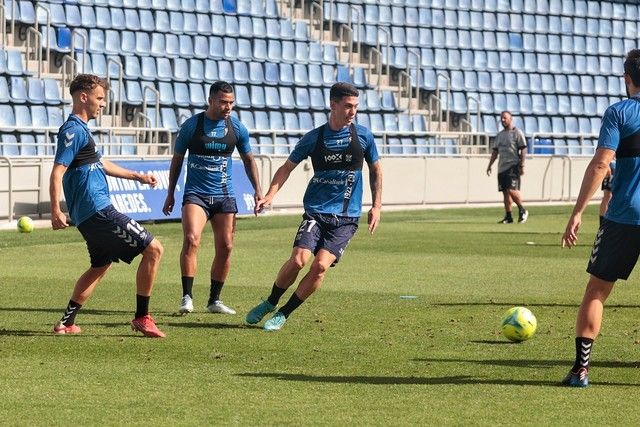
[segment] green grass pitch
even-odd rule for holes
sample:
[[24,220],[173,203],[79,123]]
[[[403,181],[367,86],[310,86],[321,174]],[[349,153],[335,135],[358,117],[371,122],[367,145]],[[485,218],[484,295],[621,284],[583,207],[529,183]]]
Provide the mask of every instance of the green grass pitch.
[[[278,268],[289,254],[299,216],[239,218],[230,277],[223,291],[224,302],[238,310],[236,317],[205,313],[212,248],[211,230],[207,228],[199,256],[199,270],[194,288],[196,311],[186,316],[175,315],[181,295],[178,259],[182,238],[180,223],[146,225],[166,247],[150,309],[167,338],[161,341],[134,336],[128,325],[134,311],[134,266],[115,265],[76,319],[84,332],[79,336],[55,336],[50,332],[67,302],[74,282],[89,264],[85,246],[77,230],[56,231],[37,229],[32,233],[0,232],[0,416],[1,424],[20,425],[446,425],[639,425],[640,417],[634,405],[640,393],[640,302],[637,272],[617,285],[608,303],[602,333],[594,347],[590,388],[577,390],[557,386],[572,363],[575,314],[587,280],[586,263],[597,226],[596,207],[587,210],[577,249],[561,250],[559,244],[571,206],[533,207],[527,224],[497,225],[501,208],[434,210],[384,213],[378,233],[368,236],[364,221],[339,265],[328,273],[322,288],[295,312],[281,331],[272,333],[241,324],[247,311],[268,293]],[[514,345],[502,337],[498,326],[503,313],[515,304],[529,307],[538,318],[538,331],[532,340]]]

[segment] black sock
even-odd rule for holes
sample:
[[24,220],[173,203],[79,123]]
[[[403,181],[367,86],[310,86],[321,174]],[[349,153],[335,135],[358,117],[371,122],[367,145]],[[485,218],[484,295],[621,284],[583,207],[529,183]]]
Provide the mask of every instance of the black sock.
[[209,305],[215,302],[216,301],[220,300],[220,295],[224,282],[222,282],[211,279],[210,291],[210,295],[208,303]]
[[290,298],[284,306],[280,309],[278,311],[282,313],[285,317],[286,318],[288,318],[291,313],[301,305],[304,301],[299,298],[296,294],[295,291],[291,296]]
[[572,369],[573,372],[577,372],[580,368],[584,368],[588,370],[589,366],[589,362],[592,346],[594,340],[589,338],[581,337],[575,337],[576,357],[574,365]]
[[601,216],[599,216],[599,225],[602,226],[602,223],[604,218],[601,214]]
[[271,292],[271,293],[267,300],[271,305],[276,306],[278,303],[281,297],[286,291],[286,289],[278,288],[274,282]]
[[524,213],[522,212],[526,211],[525,207],[522,205],[520,205],[519,207],[518,205],[519,213]]
[[194,279],[194,277],[182,276],[181,278],[182,284],[183,296],[190,295],[188,296],[193,297],[192,291]]
[[150,296],[144,296],[136,294],[136,309],[135,318],[138,318],[147,315],[149,311],[148,311]]
[[82,305],[77,303],[72,300],[70,300],[66,309],[60,321],[66,326],[70,326],[74,324],[76,316]]
[[510,211],[505,213],[505,218],[510,219],[512,219],[512,212]]

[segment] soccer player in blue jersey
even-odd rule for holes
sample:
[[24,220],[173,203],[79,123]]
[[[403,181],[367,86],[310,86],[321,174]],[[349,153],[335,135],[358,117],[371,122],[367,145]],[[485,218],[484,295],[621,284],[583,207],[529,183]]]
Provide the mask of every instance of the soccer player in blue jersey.
[[586,387],[588,383],[589,364],[593,343],[600,331],[605,302],[618,278],[626,280],[636,264],[640,251],[640,48],[629,51],[624,62],[624,80],[629,98],[608,107],[603,116],[596,153],[586,169],[577,201],[562,238],[562,246],[571,248],[577,244],[577,234],[582,222],[582,214],[589,201],[608,172],[612,160],[616,157],[616,168],[612,191],[612,197],[603,221],[597,233],[587,267],[590,277],[577,316],[575,345],[576,351],[575,364],[561,383],[574,387]]
[[63,188],[70,216],[87,243],[91,266],[77,281],[70,300],[61,320],[53,329],[55,334],[76,334],[82,331],[75,323],[75,317],[114,262],[123,261],[129,264],[137,255],[142,254],[136,277],[136,296],[137,306],[135,316],[131,323],[132,329],[141,332],[148,337],[165,337],[164,333],[159,330],[148,311],[150,297],[156,275],[163,252],[163,248],[159,241],[135,221],[115,210],[110,200],[106,175],[134,180],[154,187],[157,182],[155,177],[125,169],[101,157],[87,125],[88,121],[97,117],[105,104],[105,94],[108,88],[108,82],[93,75],[80,74],[69,84],[73,103],[71,114],[59,130],[56,154],[50,178],[50,194],[52,210],[51,224],[54,230],[64,229],[68,226],[66,217],[60,206],[60,195]]
[[229,273],[237,209],[232,180],[232,153],[237,149],[248,177],[255,191],[254,198],[256,203],[262,196],[257,167],[251,149],[248,130],[237,118],[230,116],[235,99],[232,86],[228,82],[216,81],[210,88],[207,110],[192,117],[183,124],[178,135],[170,168],[169,187],[163,210],[166,215],[172,212],[175,203],[174,193],[186,152],[188,151],[187,172],[182,205],[182,222],[184,237],[180,260],[182,288],[182,298],[179,312],[186,314],[193,311],[193,284],[197,266],[197,255],[204,227],[209,220],[213,229],[215,252],[210,273],[210,292],[207,308],[211,313],[235,314],[234,310],[223,303],[220,299],[221,290]]
[[298,143],[284,164],[276,171],[266,196],[257,203],[258,210],[270,205],[274,197],[296,166],[306,158],[311,157],[314,173],[304,195],[304,214],[295,238],[291,255],[281,268],[275,280],[270,295],[247,314],[246,319],[247,324],[257,324],[269,313],[275,311],[280,298],[295,281],[299,273],[309,260],[312,254],[315,256],[309,270],[287,302],[264,325],[264,330],[279,330],[285,323],[290,314],[306,300],[321,284],[328,269],[337,263],[357,229],[362,207],[363,178],[362,173],[363,160],[369,165],[369,179],[372,195],[372,206],[368,213],[368,227],[370,234],[375,231],[380,220],[382,181],[382,171],[373,135],[367,128],[353,123],[358,107],[358,90],[348,83],[335,83],[330,90],[330,114],[328,123],[307,133]]

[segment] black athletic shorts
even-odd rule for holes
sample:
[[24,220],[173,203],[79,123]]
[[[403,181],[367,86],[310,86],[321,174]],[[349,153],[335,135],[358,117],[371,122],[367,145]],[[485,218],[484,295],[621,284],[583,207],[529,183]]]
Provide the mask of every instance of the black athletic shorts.
[[602,182],[601,189],[603,191],[611,191],[612,189],[612,182],[611,177],[605,177]]
[[231,213],[236,214],[238,211],[235,197],[217,197],[203,196],[193,193],[183,195],[183,206],[189,203],[197,205],[203,208],[209,220],[217,213]]
[[305,212],[301,223],[297,232],[293,246],[311,250],[315,255],[320,249],[324,249],[335,255],[336,259],[331,266],[337,264],[344,251],[357,230],[359,217],[338,216],[329,214],[310,214]]
[[593,247],[587,267],[587,272],[605,281],[613,282],[619,279],[626,280],[632,271],[638,259],[640,252],[640,226],[617,223],[609,220],[605,218],[596,235]]
[[498,191],[502,192],[511,189],[520,190],[520,174],[519,167],[520,166],[516,165],[503,172],[498,173]]
[[78,229],[85,239],[90,256],[91,266],[95,268],[102,267],[114,262],[121,260],[126,263],[130,263],[138,255],[144,251],[155,237],[134,220],[116,210],[112,205],[97,212],[92,216],[78,225]]

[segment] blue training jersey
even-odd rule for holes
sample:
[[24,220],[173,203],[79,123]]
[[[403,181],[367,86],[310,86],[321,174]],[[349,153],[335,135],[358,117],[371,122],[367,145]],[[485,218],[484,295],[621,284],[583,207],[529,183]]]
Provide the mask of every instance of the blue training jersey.
[[[191,142],[196,137],[195,133],[199,115],[195,115],[184,122],[177,137],[174,152],[183,155],[189,150],[187,161],[187,173],[184,194],[194,193],[202,196],[215,197],[234,197],[232,181],[232,161],[231,156],[218,155],[214,156],[194,153],[190,149]],[[238,119],[232,116],[230,120],[237,139],[236,148],[242,154],[251,153],[248,130]],[[223,139],[228,131],[225,124],[225,120],[210,120],[205,113],[203,127],[204,135],[211,138]]]
[[598,141],[598,148],[604,148],[616,151],[615,177],[612,184],[612,198],[609,204],[605,217],[612,221],[625,224],[640,225],[640,99],[633,97],[611,105],[604,113]]
[[[359,217],[362,209],[362,202],[363,182],[361,170],[314,170],[314,174],[307,187],[303,201],[305,211],[309,213],[319,213],[355,217]],[[289,157],[290,161],[297,164],[313,154],[319,135],[319,129],[323,129],[324,133],[322,137],[326,150],[338,152],[345,150],[349,145],[351,136],[350,127],[345,127],[338,131],[334,131],[327,125],[308,132],[296,145]],[[364,159],[369,164],[376,162],[379,158],[373,135],[368,129],[360,125],[355,125],[358,139],[364,153]],[[348,198],[348,203],[345,211],[345,202]]]
[[97,211],[105,208],[111,204],[106,176],[102,164],[99,160],[101,156],[97,149],[92,150],[90,162],[75,166],[74,162],[83,148],[88,149],[94,144],[91,135],[86,123],[72,113],[58,131],[56,152],[54,163],[68,167],[63,177],[63,187],[65,198],[71,219],[74,224],[78,225],[93,215]]

